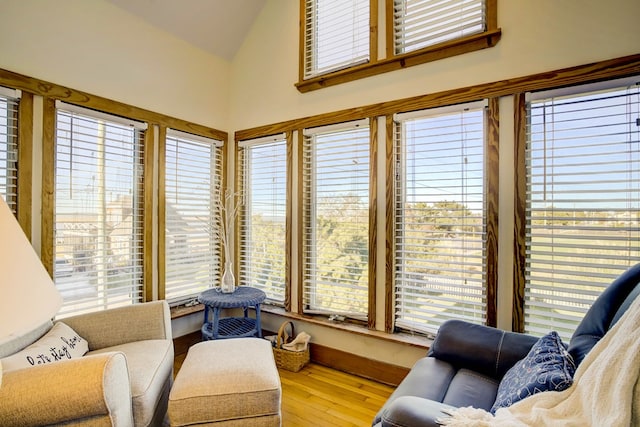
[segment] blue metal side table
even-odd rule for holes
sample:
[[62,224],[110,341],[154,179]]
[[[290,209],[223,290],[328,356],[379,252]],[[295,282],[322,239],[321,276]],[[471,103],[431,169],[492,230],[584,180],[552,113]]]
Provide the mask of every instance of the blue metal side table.
[[[202,328],[202,332],[203,340],[207,340],[242,337],[262,337],[260,314],[260,306],[266,297],[265,293],[261,290],[246,286],[240,286],[232,293],[223,293],[216,289],[210,289],[201,293],[198,297],[198,301],[205,305],[204,314],[204,322]],[[220,318],[220,310],[227,308],[243,308],[244,317],[232,317]],[[255,309],[255,318],[248,317],[248,310],[251,306]],[[211,311],[212,319],[210,317]]]

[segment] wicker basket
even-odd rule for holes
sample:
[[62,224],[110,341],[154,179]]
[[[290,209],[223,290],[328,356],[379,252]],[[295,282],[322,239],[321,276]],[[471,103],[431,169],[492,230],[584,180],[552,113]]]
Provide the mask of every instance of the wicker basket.
[[[278,367],[289,371],[296,372],[300,371],[310,360],[310,352],[308,346],[305,351],[292,351],[281,348],[283,344],[288,343],[295,338],[294,329],[294,324],[290,321],[285,321],[279,328],[276,340],[276,345],[273,349],[274,356],[276,364]],[[290,334],[286,333],[287,326],[290,326]]]

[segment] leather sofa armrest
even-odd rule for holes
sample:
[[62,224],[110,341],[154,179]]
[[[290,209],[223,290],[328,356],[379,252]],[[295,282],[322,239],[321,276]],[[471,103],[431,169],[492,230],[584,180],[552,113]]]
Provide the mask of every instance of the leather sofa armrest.
[[457,320],[451,320],[442,324],[429,351],[429,356],[445,361],[458,368],[467,368],[484,374],[499,380],[503,377],[507,370],[520,360],[525,357],[538,338],[529,335],[503,331],[499,329]]
[[32,425],[47,425],[91,423],[97,425],[129,426],[133,424],[130,387],[126,359],[123,353],[113,352],[45,365],[37,366],[4,373],[0,393],[0,425],[5,426]]
[[61,321],[69,326],[88,342],[91,351],[137,341],[161,339],[172,339],[171,322],[169,307],[165,300],[160,300],[78,315],[61,319]]
[[385,427],[411,426],[432,427],[440,427],[439,419],[446,418],[447,414],[443,412],[443,409],[453,410],[455,408],[451,406],[431,400],[413,396],[403,396],[396,399],[382,414],[380,426]]

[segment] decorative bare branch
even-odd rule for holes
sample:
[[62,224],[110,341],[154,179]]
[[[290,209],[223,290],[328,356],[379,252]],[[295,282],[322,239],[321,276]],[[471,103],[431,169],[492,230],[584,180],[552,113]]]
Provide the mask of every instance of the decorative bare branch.
[[230,262],[233,258],[230,252],[231,249],[229,244],[232,240],[233,224],[240,208],[242,204],[242,199],[240,193],[224,190],[226,191],[218,191],[218,196],[215,203],[219,216],[220,235],[225,255],[225,260]]

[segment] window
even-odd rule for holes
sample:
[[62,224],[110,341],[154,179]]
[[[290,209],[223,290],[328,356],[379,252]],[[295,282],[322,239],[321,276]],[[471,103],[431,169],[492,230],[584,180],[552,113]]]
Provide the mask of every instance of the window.
[[[300,65],[299,80],[296,84],[297,89],[303,93],[413,66],[495,46],[501,38],[501,32],[497,20],[497,0],[388,0],[383,3],[372,0],[301,0],[300,51]],[[384,41],[378,46],[378,29],[385,34]],[[379,55],[379,49],[386,54]]]
[[485,31],[486,27],[485,0],[394,0],[393,21],[394,46],[395,54],[402,54]]
[[58,102],[56,117],[55,163],[54,254],[54,280],[65,301],[58,316],[64,317],[73,313],[93,311],[141,302],[143,289],[143,148],[144,124]]
[[303,264],[303,297],[304,311],[334,314],[366,319],[368,309],[369,275],[368,271],[369,253],[369,243],[370,133],[368,119],[358,122],[305,130],[303,148],[303,225],[304,231]]
[[525,318],[525,331],[541,334],[555,329],[567,340],[596,297],[621,273],[640,259],[640,87],[637,78],[629,82],[611,82],[605,89],[601,85],[578,87],[555,91],[531,94],[527,108],[528,119],[526,155],[527,197],[526,213]]
[[285,303],[287,279],[285,270],[287,253],[287,200],[286,178],[287,174],[287,142],[284,134],[274,136],[239,142],[238,174],[243,201],[239,218],[240,232],[239,239],[239,282],[262,289],[270,302],[281,305]]
[[395,289],[395,326],[400,329],[430,333],[435,333],[440,325],[448,319],[460,319],[483,324],[486,316],[486,269],[485,264],[486,228],[485,175],[485,110],[483,102],[395,115],[395,122]]
[[369,24],[369,0],[305,0],[304,5],[304,72],[302,76],[306,79],[366,62],[370,59]]
[[221,155],[222,142],[177,131],[168,128],[166,137],[165,156],[165,182],[164,259],[164,280],[165,298],[174,304],[190,299],[213,285],[217,286],[220,281],[220,245],[218,233],[218,223],[219,219],[215,204],[221,187],[220,182],[222,176]]
[[4,198],[12,212],[15,214],[17,209],[17,173],[18,151],[18,112],[19,92],[1,87],[0,88],[0,195]]

